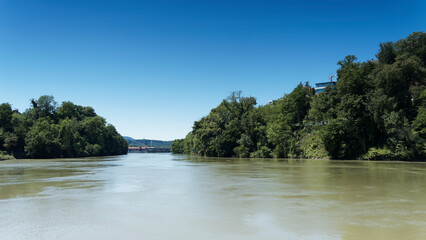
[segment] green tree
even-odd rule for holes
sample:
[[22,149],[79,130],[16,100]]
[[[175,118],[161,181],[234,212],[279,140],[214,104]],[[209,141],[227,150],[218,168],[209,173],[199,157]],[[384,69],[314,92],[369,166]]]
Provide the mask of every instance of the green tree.
[[376,54],[376,56],[379,62],[383,64],[391,64],[395,62],[396,54],[395,47],[394,49],[394,44],[391,42],[386,42],[384,43],[380,43],[380,49],[378,54]]
[[411,34],[406,38],[400,40],[395,43],[395,47],[397,54],[398,55],[402,55],[407,54],[411,56],[415,56],[419,58],[424,63],[422,64],[426,64],[426,33],[422,32],[415,32]]
[[173,141],[171,145],[171,149],[172,153],[175,153],[180,154],[184,153],[184,139],[177,139]]
[[31,108],[33,118],[36,119],[45,117],[49,117],[54,120],[54,116],[57,110],[57,102],[55,101],[53,96],[49,95],[43,95],[38,98],[38,100],[37,100],[32,99],[31,101],[33,106],[32,110]]
[[350,159],[393,159],[408,160],[426,158],[426,71],[425,67],[426,45],[426,33],[417,32],[400,41],[380,43],[377,55],[378,61],[359,62],[353,54],[338,62],[337,83],[335,87],[326,87],[323,93],[315,95],[308,83],[304,85],[300,84],[290,93],[268,105],[256,107],[256,99],[242,97],[240,92],[235,92],[207,115],[199,121],[194,122],[193,130],[182,140],[175,140],[174,145],[176,151],[207,156],[270,157],[296,157]]
[[396,62],[390,65],[385,65],[378,69],[374,77],[374,82],[376,86],[376,89],[381,89],[385,95],[393,99],[396,104],[396,108],[391,110],[403,110],[411,120],[414,116],[415,112],[413,105],[412,99],[418,97],[419,93],[415,94],[418,96],[413,96],[411,89],[417,85],[424,86],[426,81],[426,69],[421,64],[420,60],[415,57],[408,57],[407,55],[403,55],[398,57]]
[[6,131],[11,131],[12,129],[11,121],[13,112],[12,109],[11,105],[8,103],[4,103],[0,105],[0,128],[2,128]]
[[47,119],[42,118],[37,120],[28,133],[26,134],[25,141],[26,144],[25,149],[28,157],[33,158],[50,158],[61,157],[61,146],[59,140],[56,138],[58,129],[56,125],[50,123]]

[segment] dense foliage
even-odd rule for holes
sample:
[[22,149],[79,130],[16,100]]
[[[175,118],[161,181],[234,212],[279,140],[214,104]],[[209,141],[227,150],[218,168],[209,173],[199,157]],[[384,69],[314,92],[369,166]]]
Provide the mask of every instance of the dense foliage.
[[323,93],[315,94],[309,83],[299,85],[291,92],[272,104],[256,107],[256,100],[252,97],[242,97],[240,92],[236,92],[211,111],[209,115],[194,123],[193,130],[183,139],[175,140],[172,145],[172,151],[176,153],[196,154],[205,156],[236,157],[288,157],[348,159],[388,159],[411,160],[425,159],[426,155],[426,33],[416,32],[399,41],[382,43],[376,56],[377,60],[358,62],[356,57],[351,55],[338,62],[337,83],[335,88],[327,87]]
[[23,113],[13,110],[9,103],[4,103],[0,105],[0,150],[19,157],[40,158],[73,157],[77,157],[127,154],[127,143],[124,139],[116,130],[114,126],[106,123],[105,119],[97,115],[93,108],[76,105],[71,102],[64,102],[58,107],[53,97],[45,95],[36,100],[31,100],[32,107],[28,109]]

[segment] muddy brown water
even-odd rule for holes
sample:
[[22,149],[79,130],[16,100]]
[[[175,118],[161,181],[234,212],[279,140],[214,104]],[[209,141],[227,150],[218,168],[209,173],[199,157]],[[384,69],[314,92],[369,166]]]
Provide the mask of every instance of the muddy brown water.
[[313,239],[426,239],[426,163],[306,160],[236,159],[200,158],[160,153],[155,154],[135,153],[123,156],[74,159],[25,160],[0,161],[0,240],[27,239],[104,239],[183,239],[188,240],[233,239]]

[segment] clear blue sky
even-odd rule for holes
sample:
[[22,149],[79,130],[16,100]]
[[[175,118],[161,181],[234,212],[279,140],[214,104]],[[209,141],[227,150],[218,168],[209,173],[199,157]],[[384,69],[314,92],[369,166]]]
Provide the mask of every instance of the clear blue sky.
[[0,0],[0,102],[8,102],[21,111],[29,107],[31,98],[37,98],[41,95],[53,95],[59,103],[68,100],[80,105],[91,106],[123,135],[139,138],[147,138],[167,140],[184,137],[191,129],[194,120],[198,120],[216,106],[234,90],[242,90],[245,95],[256,97],[260,106],[289,92],[300,82],[309,81],[313,83],[326,80],[337,68],[336,63],[347,55],[354,54],[361,60],[373,58],[380,42],[398,40],[415,31],[426,31],[426,1],[347,1],[343,0],[325,1],[288,1],[248,0],[176,1],[158,0],[146,1],[36,0]]

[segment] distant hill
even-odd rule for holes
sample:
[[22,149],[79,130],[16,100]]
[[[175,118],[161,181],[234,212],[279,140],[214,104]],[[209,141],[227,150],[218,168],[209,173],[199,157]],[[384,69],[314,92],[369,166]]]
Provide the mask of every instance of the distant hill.
[[162,148],[162,147],[166,148],[170,148],[172,141],[150,140],[152,139],[135,139],[131,137],[125,136],[123,136],[126,141],[128,142],[129,146],[150,146]]

